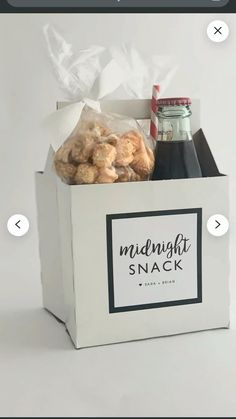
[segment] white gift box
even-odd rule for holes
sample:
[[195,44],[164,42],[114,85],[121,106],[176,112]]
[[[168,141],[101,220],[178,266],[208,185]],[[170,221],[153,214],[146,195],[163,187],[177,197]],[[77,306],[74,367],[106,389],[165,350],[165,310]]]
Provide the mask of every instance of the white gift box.
[[[199,102],[193,101],[193,116],[194,140],[204,178],[97,185],[66,186],[54,173],[53,167],[54,149],[50,148],[44,173],[36,172],[36,185],[40,252],[44,307],[64,322],[76,348],[80,348],[218,328],[229,328],[229,233],[221,237],[213,237],[207,230],[207,221],[211,215],[221,214],[229,218],[229,206],[228,177],[219,173],[203,133],[199,128]],[[150,118],[150,100],[107,102],[102,103],[102,110],[123,114],[140,119]]]

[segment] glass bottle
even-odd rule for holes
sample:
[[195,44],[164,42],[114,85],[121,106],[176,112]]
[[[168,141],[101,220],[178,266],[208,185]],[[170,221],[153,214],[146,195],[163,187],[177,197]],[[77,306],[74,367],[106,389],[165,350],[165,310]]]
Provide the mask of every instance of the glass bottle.
[[191,122],[190,118],[192,114],[191,109],[191,100],[188,98],[168,98],[158,100],[158,138],[156,150],[156,160],[152,180],[159,180],[170,179],[193,178],[202,177],[201,169],[199,163],[192,136],[191,127]]

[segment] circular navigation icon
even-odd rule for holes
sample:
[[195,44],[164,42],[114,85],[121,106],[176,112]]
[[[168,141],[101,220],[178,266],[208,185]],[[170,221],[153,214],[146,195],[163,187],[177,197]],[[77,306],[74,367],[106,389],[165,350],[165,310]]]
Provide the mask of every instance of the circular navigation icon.
[[29,230],[29,222],[27,218],[24,215],[16,214],[12,216],[11,216],[8,221],[7,224],[7,228],[10,234],[14,236],[19,237],[23,236],[27,234]]
[[229,27],[224,21],[216,20],[214,21],[212,21],[208,26],[207,30],[207,34],[209,38],[212,42],[219,43],[224,42],[228,37],[230,32]]
[[207,224],[207,228],[210,234],[216,237],[221,237],[225,235],[228,232],[229,228],[229,223],[228,219],[224,216],[220,214],[217,214],[210,217]]

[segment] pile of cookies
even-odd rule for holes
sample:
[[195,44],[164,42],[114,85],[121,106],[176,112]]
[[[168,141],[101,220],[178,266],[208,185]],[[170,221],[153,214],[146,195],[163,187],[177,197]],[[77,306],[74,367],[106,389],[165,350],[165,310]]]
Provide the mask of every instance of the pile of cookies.
[[148,180],[153,169],[154,165],[154,154],[150,147],[146,145],[142,133],[137,130],[131,130],[122,134],[113,133],[109,128],[99,122],[90,122],[84,125],[65,142],[56,153],[54,163],[56,172],[63,182],[72,185],[113,183],[118,182],[127,182]]

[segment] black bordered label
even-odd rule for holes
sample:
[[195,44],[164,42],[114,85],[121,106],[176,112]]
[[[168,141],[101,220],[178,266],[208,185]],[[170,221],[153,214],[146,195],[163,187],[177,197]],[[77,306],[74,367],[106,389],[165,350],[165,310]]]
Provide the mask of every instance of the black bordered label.
[[198,303],[202,303],[202,208],[159,211],[122,214],[113,214],[107,215],[107,249],[108,271],[109,307],[110,313],[149,309]]

